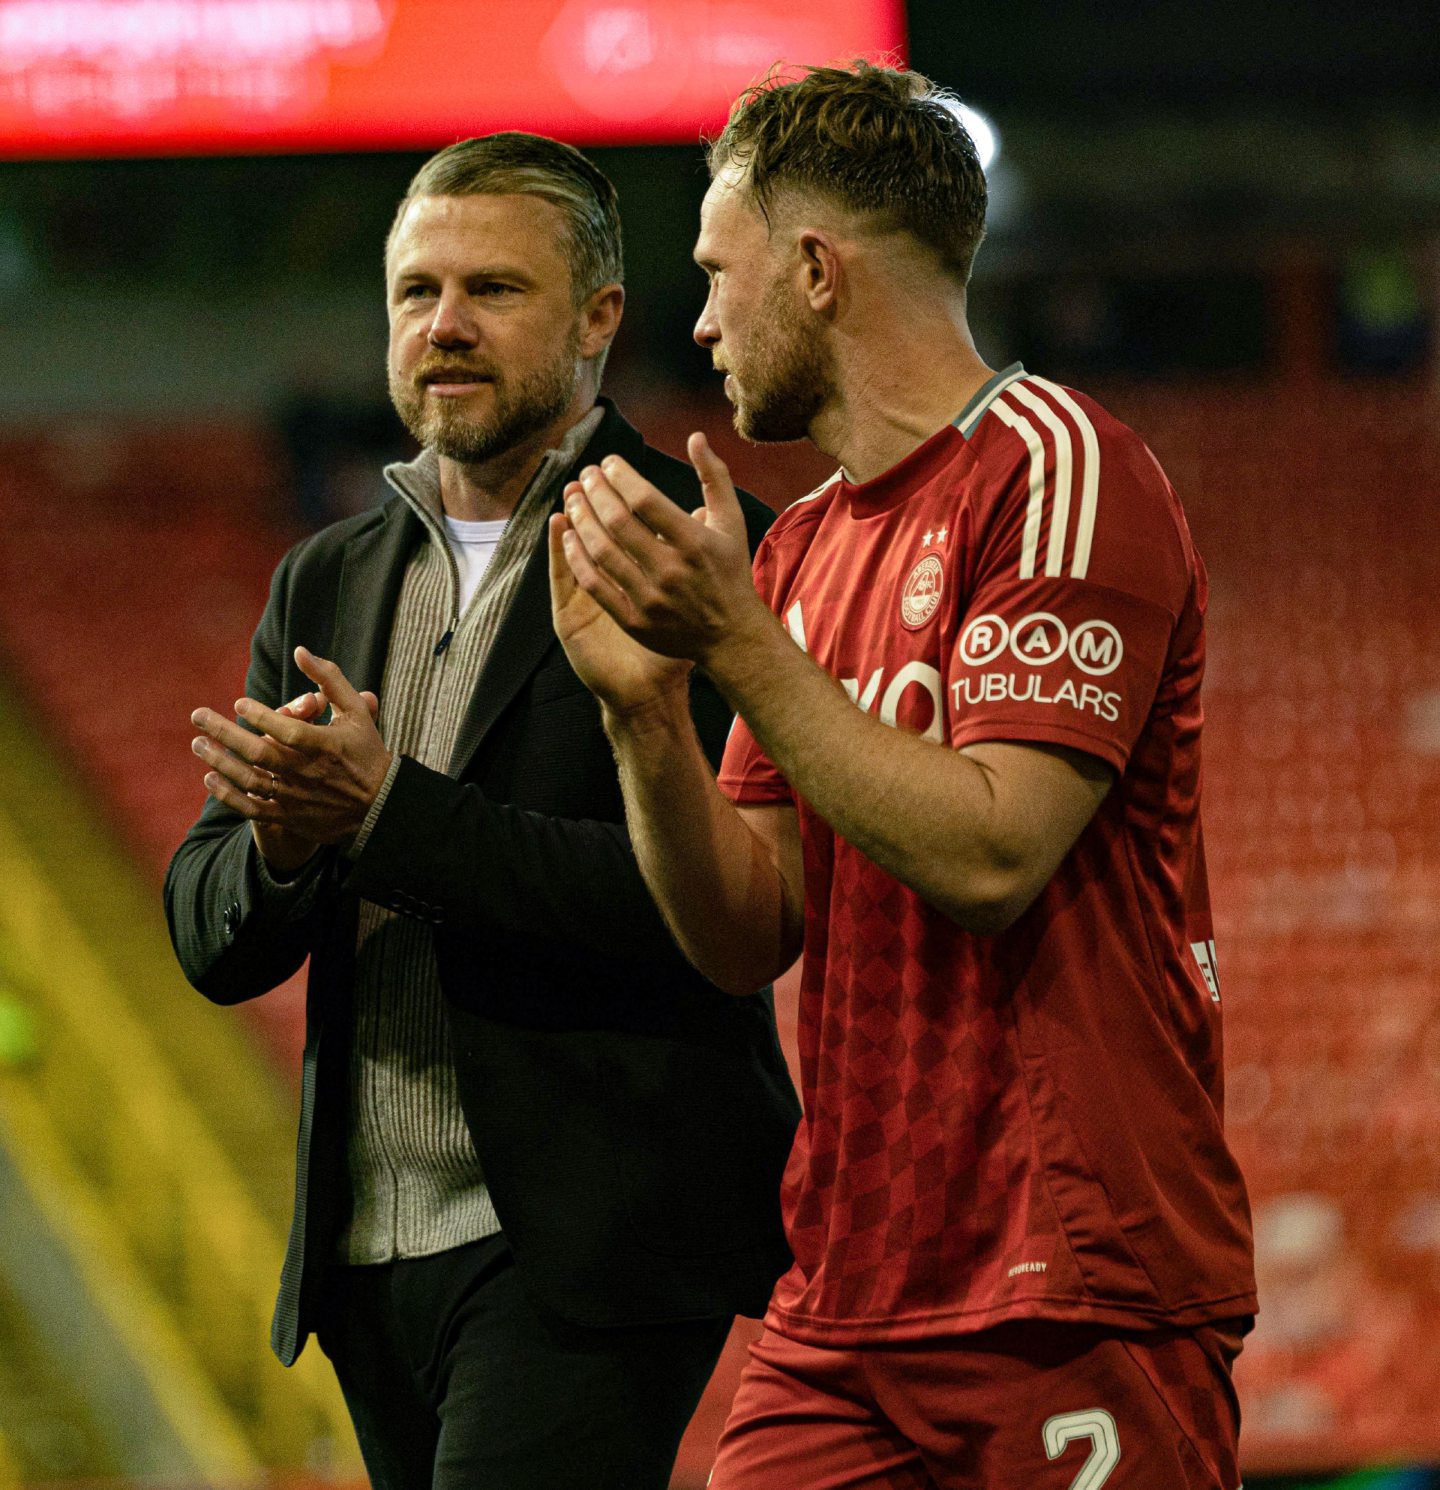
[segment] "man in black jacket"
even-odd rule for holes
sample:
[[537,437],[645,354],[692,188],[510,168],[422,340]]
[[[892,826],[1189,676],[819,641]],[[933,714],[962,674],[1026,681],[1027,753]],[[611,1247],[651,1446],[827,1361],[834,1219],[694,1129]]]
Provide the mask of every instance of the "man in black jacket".
[[[733,999],[698,976],[675,947],[643,884],[625,830],[619,782],[593,697],[572,671],[551,630],[544,527],[576,472],[610,453],[621,455],[688,510],[701,504],[694,472],[647,446],[597,390],[622,306],[619,216],[611,183],[573,149],[536,136],[504,134],[451,146],[422,167],[400,208],[386,249],[390,395],[424,453],[385,474],[396,493],[382,508],[331,526],[294,548],[277,568],[236,718],[202,707],[192,717],[210,799],[170,865],[165,898],[175,949],[192,984],[220,1004],[264,994],[311,957],[294,1218],[271,1340],[288,1365],[314,1330],[337,1369],[373,1483],[387,1488],[494,1485],[509,1490],[659,1490],[736,1311],[758,1314],[788,1260],[778,1221],[779,1179],[798,1114],[767,995]],[[698,676],[691,691],[698,731],[716,761],[731,719],[718,695]],[[753,501],[746,508],[752,548],[769,518]]]

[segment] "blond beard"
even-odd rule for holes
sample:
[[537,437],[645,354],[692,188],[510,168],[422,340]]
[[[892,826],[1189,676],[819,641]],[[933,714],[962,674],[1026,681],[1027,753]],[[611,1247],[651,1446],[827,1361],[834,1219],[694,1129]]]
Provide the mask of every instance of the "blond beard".
[[776,279],[763,294],[756,319],[757,330],[739,358],[731,357],[730,366],[739,395],[734,405],[734,427],[744,439],[757,443],[775,443],[807,438],[812,421],[833,395],[835,386],[833,353],[820,325],[797,305],[785,282]]
[[500,377],[493,384],[493,404],[488,416],[477,419],[452,406],[431,400],[413,378],[401,380],[386,368],[391,401],[408,431],[420,444],[462,464],[474,464],[500,455],[560,418],[574,397],[579,375],[579,332],[571,335],[561,355],[545,367],[534,370],[516,382]]

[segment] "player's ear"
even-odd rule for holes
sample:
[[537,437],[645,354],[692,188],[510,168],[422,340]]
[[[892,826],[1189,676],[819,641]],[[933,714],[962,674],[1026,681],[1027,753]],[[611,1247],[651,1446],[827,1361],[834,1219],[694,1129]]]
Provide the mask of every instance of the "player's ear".
[[802,229],[797,242],[802,272],[802,290],[812,310],[827,311],[833,308],[838,297],[842,270],[842,263],[835,241],[830,235],[819,229]]

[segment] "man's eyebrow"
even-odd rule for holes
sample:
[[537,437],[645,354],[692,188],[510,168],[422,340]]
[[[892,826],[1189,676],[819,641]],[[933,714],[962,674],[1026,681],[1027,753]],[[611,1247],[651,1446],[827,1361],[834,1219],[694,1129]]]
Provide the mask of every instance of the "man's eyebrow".
[[496,263],[478,265],[465,272],[465,279],[498,279],[511,280],[528,285],[535,282],[533,274],[519,265],[500,262]]
[[[466,281],[496,279],[514,281],[528,286],[535,283],[534,275],[517,264],[497,262],[488,264],[477,264],[465,270],[462,276]],[[443,272],[426,266],[422,263],[398,264],[393,272],[397,281],[437,280],[445,276]]]

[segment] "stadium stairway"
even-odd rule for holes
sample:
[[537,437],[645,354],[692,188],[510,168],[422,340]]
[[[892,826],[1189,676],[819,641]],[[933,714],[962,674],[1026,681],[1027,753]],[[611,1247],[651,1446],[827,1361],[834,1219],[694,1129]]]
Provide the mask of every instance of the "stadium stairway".
[[[30,1382],[67,1382],[70,1392],[7,1393],[0,1378],[0,1417],[15,1474],[33,1482],[57,1476],[45,1444],[70,1443],[86,1477],[114,1468],[128,1477],[239,1485],[257,1482],[265,1470],[304,1470],[348,1480],[358,1471],[351,1430],[332,1376],[316,1351],[289,1374],[267,1352],[267,1327],[289,1208],[287,1151],[292,1140],[292,1099],[252,1039],[185,986],[170,952],[157,899],[96,815],[93,799],[47,746],[37,722],[8,690],[0,695],[0,992],[6,1008],[6,1036],[0,1056],[0,1288],[6,1328],[49,1362]],[[39,1418],[59,1424],[46,1436],[25,1404],[43,1400]]]
[[[126,1473],[197,1472],[209,1480],[243,1481],[263,1467],[354,1466],[344,1408],[318,1354],[288,1376],[266,1350],[266,1325],[290,1202],[282,1166],[256,1166],[255,1155],[282,1152],[291,1139],[290,1103],[272,1070],[240,1032],[186,988],[171,957],[158,908],[123,857],[90,818],[87,801],[43,747],[13,698],[0,695],[0,980],[9,999],[28,1012],[36,1032],[1,1074],[0,1137],[16,1203],[5,1205],[7,1243],[18,1248],[16,1216],[32,1213],[29,1248],[3,1259],[11,1289],[28,1308],[34,1334],[70,1356],[67,1377],[87,1383],[93,1409]],[[107,1351],[115,1370],[95,1371],[95,1359]]]
[[[51,1479],[115,1477],[119,1467],[81,1394],[55,1367],[52,1350],[34,1337],[27,1315],[0,1274],[0,1420],[9,1430],[8,1438],[0,1435],[0,1490],[13,1490],[22,1484]],[[10,1195],[6,1194],[6,1215],[11,1218]]]

